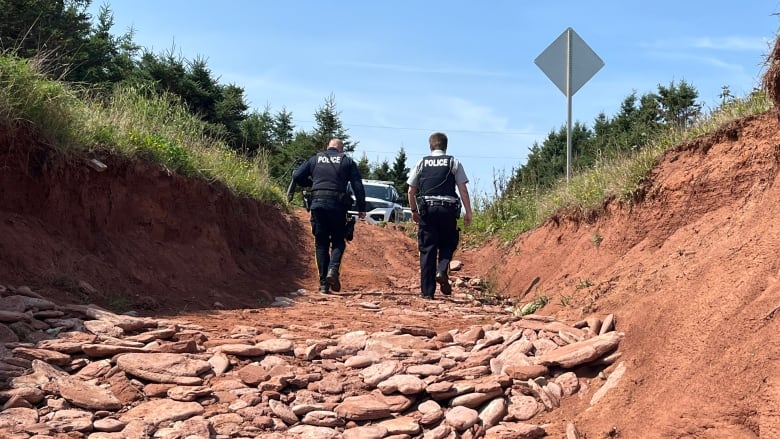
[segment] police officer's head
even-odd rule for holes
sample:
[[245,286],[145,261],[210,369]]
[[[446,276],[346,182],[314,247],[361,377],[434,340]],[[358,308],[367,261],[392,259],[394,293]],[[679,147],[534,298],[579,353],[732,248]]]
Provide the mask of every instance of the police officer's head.
[[447,149],[448,139],[444,133],[437,132],[432,134],[429,138],[429,142],[430,150],[433,151],[437,149],[441,150],[445,153]]
[[328,144],[327,149],[335,149],[339,151],[337,152],[343,152],[344,145],[342,140],[337,138],[334,138],[330,140]]

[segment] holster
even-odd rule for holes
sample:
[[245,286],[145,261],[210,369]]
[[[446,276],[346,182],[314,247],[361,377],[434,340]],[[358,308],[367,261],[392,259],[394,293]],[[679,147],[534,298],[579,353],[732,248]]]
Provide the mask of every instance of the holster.
[[427,214],[428,210],[427,211],[428,206],[426,201],[423,196],[417,196],[415,197],[417,206],[417,211],[420,216],[423,216]]
[[353,200],[349,193],[345,193],[341,201],[346,207],[348,209],[352,206]]
[[356,222],[356,218],[355,217],[350,215],[346,223],[346,227],[345,240],[348,241],[352,241],[354,237],[354,231]]
[[304,206],[307,211],[310,211],[312,199],[312,195],[311,191],[307,189],[303,189],[302,192],[302,197]]

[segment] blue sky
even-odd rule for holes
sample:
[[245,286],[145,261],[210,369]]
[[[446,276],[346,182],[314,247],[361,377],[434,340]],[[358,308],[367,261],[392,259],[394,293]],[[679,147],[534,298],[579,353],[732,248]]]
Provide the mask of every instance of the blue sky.
[[449,134],[449,152],[461,159],[470,179],[473,194],[491,194],[495,176],[507,176],[526,161],[530,146],[566,124],[566,97],[533,61],[568,27],[572,28],[606,64],[573,97],[573,119],[591,126],[600,112],[613,117],[625,96],[657,91],[657,86],[685,80],[696,88],[706,110],[716,107],[725,84],[734,96],[743,96],[759,85],[765,57],[769,52],[780,24],[780,0],[710,1],[661,0],[537,1],[393,0],[223,0],[94,0],[91,10],[96,17],[100,5],[108,5],[114,15],[114,35],[134,29],[134,42],[157,54],[170,51],[187,59],[204,58],[219,83],[241,85],[252,109],[290,110],[297,129],[310,130],[314,112],[332,95],[352,140],[359,142],[354,157],[366,155],[371,162],[392,161],[403,146],[410,166],[428,152],[427,136],[436,130]]

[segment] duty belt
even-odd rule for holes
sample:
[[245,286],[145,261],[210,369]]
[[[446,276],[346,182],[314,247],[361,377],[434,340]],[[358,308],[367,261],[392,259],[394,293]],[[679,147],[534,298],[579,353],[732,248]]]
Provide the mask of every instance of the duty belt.
[[431,200],[433,201],[426,201],[427,206],[440,206],[451,207],[455,207],[459,204],[457,202],[451,201]]
[[321,190],[312,190],[311,192],[314,197],[333,198],[340,198],[344,196],[345,192],[329,190],[319,189]]
[[458,200],[449,200],[437,198],[430,198],[426,197],[424,200],[425,204],[429,206],[437,206],[454,207],[458,206],[459,202]]

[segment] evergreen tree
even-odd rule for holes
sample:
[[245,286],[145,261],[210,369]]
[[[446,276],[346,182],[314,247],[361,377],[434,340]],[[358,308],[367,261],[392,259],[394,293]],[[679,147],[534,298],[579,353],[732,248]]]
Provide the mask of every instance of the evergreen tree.
[[677,86],[672,80],[668,87],[659,85],[658,90],[657,100],[660,107],[660,116],[664,122],[680,127],[685,127],[690,126],[701,111],[701,105],[696,103],[698,96],[698,92],[694,87],[683,80]]
[[372,175],[373,179],[387,181],[393,181],[392,179],[393,175],[388,161],[384,160],[378,165],[373,169]]
[[364,151],[360,159],[356,163],[356,164],[361,175],[363,179],[368,179],[372,178],[371,173],[371,167],[368,159]]
[[215,104],[216,120],[213,122],[219,125],[225,127],[227,143],[234,148],[240,150],[241,127],[241,122],[247,117],[246,112],[249,108],[244,99],[244,89],[234,84],[218,87],[218,98]]
[[396,156],[391,171],[391,179],[398,191],[402,194],[407,192],[408,188],[407,180],[409,175],[410,169],[407,165],[407,157],[404,148],[402,147]]
[[[595,118],[593,132],[579,122],[574,124],[572,136],[573,164],[574,171],[580,171],[591,166],[601,157],[611,157],[641,148],[658,131],[671,126],[689,126],[700,113],[701,107],[696,101],[698,94],[694,87],[684,81],[678,85],[672,82],[667,86],[658,85],[658,93],[648,93],[638,98],[635,91],[624,99],[617,114],[609,119],[603,112]],[[533,143],[526,164],[520,167],[510,179],[505,192],[515,193],[524,188],[534,191],[548,188],[565,174],[566,128],[562,127],[558,132],[551,132],[542,144]]]
[[197,57],[193,63],[175,54],[173,48],[158,56],[146,51],[139,61],[135,80],[152,84],[159,93],[168,92],[179,97],[191,112],[210,124],[213,136],[220,137],[233,148],[240,151],[246,147],[246,131],[241,123],[249,116],[243,88],[233,84],[223,85],[218,83],[203,58]]
[[99,85],[104,89],[110,88],[110,84],[126,78],[132,70],[134,58],[140,48],[132,42],[132,31],[117,38],[110,34],[113,18],[108,8],[101,7],[96,28],[91,24],[92,16],[87,12],[92,0],[0,0],[0,51],[6,51],[22,58],[37,57],[44,66],[43,70],[55,79]]
[[350,141],[349,136],[340,119],[340,114],[336,109],[333,94],[325,99],[325,104],[316,110],[314,116],[316,125],[312,132],[301,131],[296,133],[292,141],[280,148],[272,159],[271,171],[273,176],[279,178],[283,177],[284,171],[298,158],[307,158],[326,148],[331,138],[339,138],[343,140],[345,153],[354,151],[354,145]]
[[243,144],[241,150],[248,156],[252,157],[259,153],[273,154],[274,150],[274,120],[271,115],[268,106],[262,113],[255,111],[251,113],[246,119],[241,122],[240,127]]
[[[566,175],[567,126],[563,125],[558,131],[551,131],[541,145],[536,141],[532,146],[526,164],[520,167],[510,179],[507,185],[508,191],[513,192],[519,191],[523,187],[534,190],[550,188],[557,181]],[[577,168],[587,161],[587,156],[582,153],[586,150],[593,133],[585,125],[576,121],[572,129],[572,167]]]
[[154,85],[159,94],[160,93],[167,91],[180,97],[185,92],[184,78],[186,71],[183,59],[175,57],[171,48],[168,52],[156,55],[148,51],[144,51],[138,62],[134,80]]
[[331,94],[325,101],[324,105],[317,109],[314,115],[316,126],[314,130],[313,137],[318,148],[324,149],[331,138],[340,138],[344,143],[344,152],[353,152],[357,144],[353,144],[340,118],[340,112],[336,110],[335,97]]
[[289,182],[290,177],[289,172],[296,160],[305,160],[324,148],[314,150],[315,141],[311,133],[302,130],[295,133],[293,140],[283,148],[279,149],[271,158],[270,169],[271,176],[282,185],[286,186]]
[[79,53],[87,42],[91,31],[90,15],[86,12],[92,0],[0,0],[0,43],[3,50],[9,51],[22,58],[41,56],[50,62],[49,66],[56,70],[53,75],[60,77],[64,72],[62,68],[72,66],[74,57],[81,58]]
[[272,127],[274,143],[277,150],[284,148],[293,140],[295,127],[293,123],[293,117],[292,113],[283,108],[283,109],[276,113],[273,122],[273,129]]
[[84,82],[95,85],[104,91],[110,90],[114,84],[123,81],[132,76],[135,65],[135,59],[141,48],[133,42],[133,29],[117,38],[110,33],[114,23],[113,16],[107,6],[101,6],[97,24],[89,36],[83,50],[78,52],[78,56],[71,60],[72,66],[67,79],[74,81]]
[[186,60],[180,59],[171,62],[179,63],[180,67],[175,70],[181,74],[177,81],[179,85],[177,90],[168,89],[178,94],[187,104],[189,108],[193,113],[198,114],[200,118],[210,123],[218,123],[219,117],[217,114],[217,105],[220,95],[220,86],[207,65],[206,61],[202,57],[197,57],[187,68],[185,64]]

